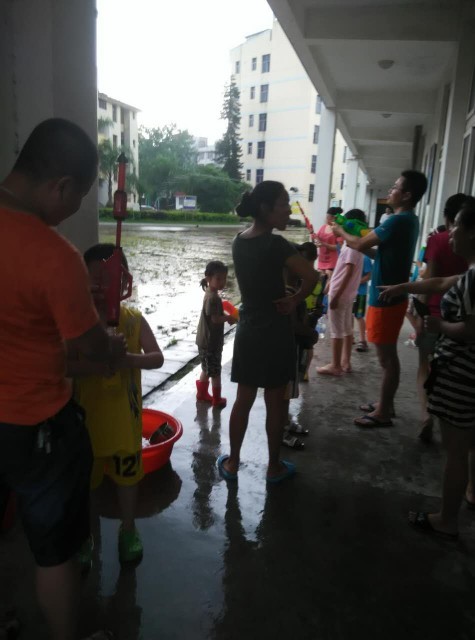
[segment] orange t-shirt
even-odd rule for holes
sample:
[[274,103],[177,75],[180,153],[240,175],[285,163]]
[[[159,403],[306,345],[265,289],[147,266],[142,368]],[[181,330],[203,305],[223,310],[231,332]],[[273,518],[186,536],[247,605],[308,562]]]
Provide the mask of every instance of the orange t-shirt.
[[34,425],[52,416],[65,405],[71,396],[71,387],[65,376],[66,366],[64,340],[79,337],[99,321],[91,296],[88,274],[79,252],[65,239],[35,216],[0,208],[0,422],[24,425]]

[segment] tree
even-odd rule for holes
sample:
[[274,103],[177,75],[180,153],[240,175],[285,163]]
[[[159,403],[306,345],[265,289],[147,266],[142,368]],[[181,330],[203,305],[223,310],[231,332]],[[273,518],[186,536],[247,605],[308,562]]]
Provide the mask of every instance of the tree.
[[249,189],[249,185],[239,181],[231,179],[223,169],[212,165],[198,166],[194,172],[187,175],[177,181],[177,185],[181,191],[197,196],[198,204],[202,211],[223,213],[232,211],[244,192]]
[[235,180],[242,180],[242,163],[240,159],[242,155],[239,132],[241,116],[240,114],[239,91],[237,86],[232,77],[230,84],[226,86],[221,114],[221,118],[227,121],[227,128],[223,138],[216,143],[216,153],[218,162],[223,163],[223,168],[230,177]]

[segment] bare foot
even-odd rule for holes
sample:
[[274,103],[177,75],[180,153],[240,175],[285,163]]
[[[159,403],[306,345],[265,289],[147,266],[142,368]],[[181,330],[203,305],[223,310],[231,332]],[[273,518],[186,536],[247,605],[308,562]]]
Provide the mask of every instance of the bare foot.
[[337,368],[332,365],[334,364],[328,364],[328,365],[321,367],[317,367],[316,370],[317,373],[323,375],[336,376],[338,377],[343,375],[343,371],[341,368]]
[[439,512],[434,514],[428,514],[428,519],[430,523],[434,530],[449,534],[455,534],[458,532],[457,523],[446,523],[442,522],[441,517]]
[[353,370],[352,369],[351,364],[342,364],[342,371],[345,373],[352,373]]

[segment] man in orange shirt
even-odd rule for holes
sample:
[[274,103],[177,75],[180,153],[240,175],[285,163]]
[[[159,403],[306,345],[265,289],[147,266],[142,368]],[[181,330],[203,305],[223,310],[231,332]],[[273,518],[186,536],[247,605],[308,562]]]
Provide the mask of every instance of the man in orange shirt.
[[0,481],[16,491],[24,529],[37,565],[38,598],[56,640],[75,640],[76,632],[77,575],[72,559],[89,534],[89,478],[92,461],[90,443],[84,424],[82,409],[71,400],[71,387],[65,376],[65,341],[71,341],[90,358],[106,362],[113,368],[125,355],[125,342],[122,336],[110,338],[100,324],[90,293],[88,275],[79,252],[52,228],[76,212],[96,177],[97,167],[97,149],[83,130],[67,120],[49,119],[38,125],[25,143],[11,172],[0,185],[0,272],[2,276],[2,292],[0,308]]

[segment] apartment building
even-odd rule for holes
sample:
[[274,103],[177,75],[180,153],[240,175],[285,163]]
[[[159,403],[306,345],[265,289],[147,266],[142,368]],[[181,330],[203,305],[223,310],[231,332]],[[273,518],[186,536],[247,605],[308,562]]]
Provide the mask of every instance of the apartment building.
[[[278,22],[274,20],[272,28],[248,36],[245,42],[231,50],[231,71],[240,92],[242,153],[244,179],[254,185],[266,179],[282,181],[287,188],[295,187],[297,197],[305,209],[312,210],[320,206],[326,209],[328,205],[327,201],[319,205],[315,185],[315,181],[318,164],[322,102],[300,61]],[[347,156],[346,143],[338,131],[335,137],[333,159],[333,174],[330,203],[336,205],[342,204]]]
[[[128,168],[129,172],[139,175],[138,134],[138,122],[137,117],[139,109],[110,97],[103,93],[98,93],[98,139],[99,143],[107,138],[115,149],[123,147],[130,151],[129,164]],[[105,205],[108,198],[108,188],[107,181],[100,178],[99,185],[98,200],[101,205]],[[138,204],[136,194],[131,191],[128,195],[128,200],[131,205]],[[117,184],[114,180],[113,190],[117,189]]]

